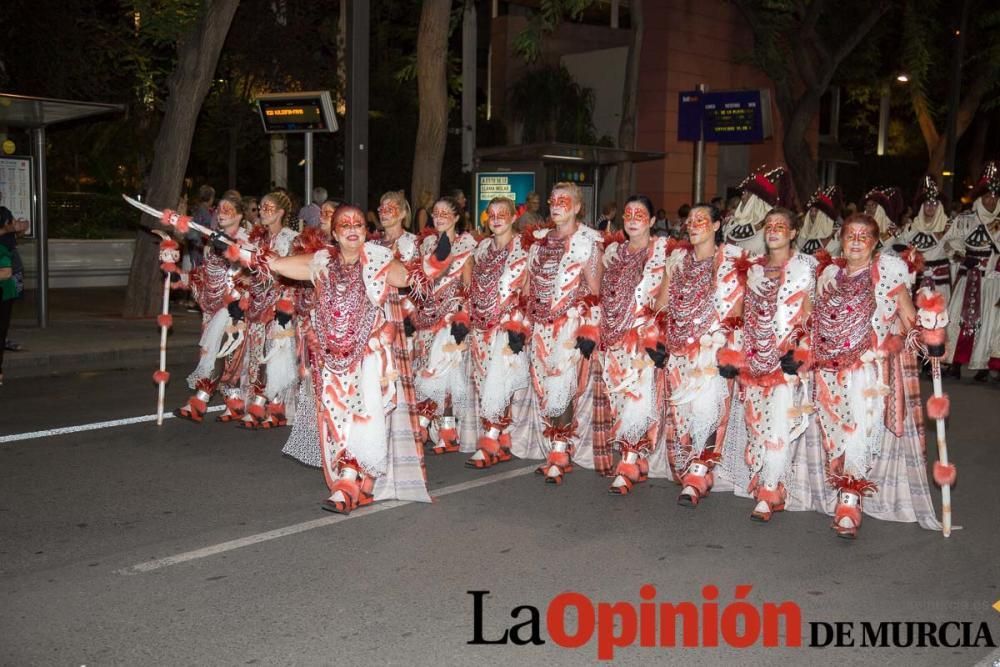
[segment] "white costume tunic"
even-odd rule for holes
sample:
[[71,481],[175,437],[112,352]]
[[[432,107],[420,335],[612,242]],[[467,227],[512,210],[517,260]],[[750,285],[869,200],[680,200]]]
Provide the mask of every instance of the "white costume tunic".
[[666,238],[652,237],[646,249],[633,253],[626,242],[610,244],[604,254],[605,270],[602,281],[601,355],[603,380],[607,390],[612,420],[609,436],[616,445],[651,451],[656,442],[643,440],[650,428],[658,424],[661,418],[663,374],[659,372],[645,351],[647,337],[657,338],[657,326],[652,311],[665,275],[668,243]]
[[813,295],[817,262],[812,256],[797,252],[788,261],[778,276],[767,278],[763,265],[765,258],[754,264],[748,274],[744,308],[743,341],[747,367],[740,377],[747,438],[745,457],[751,477],[750,490],[759,485],[773,489],[786,479],[791,459],[792,444],[805,430],[808,424],[808,383],[800,382],[799,375],[787,375],[781,370],[780,358],[788,352],[795,350],[799,338],[805,334],[806,305]]
[[[987,212],[978,198],[970,212],[957,216],[952,222],[946,242],[957,252],[977,261],[976,269],[960,266],[949,306],[948,338],[945,359],[951,362],[967,364],[969,369],[978,370],[987,368],[991,352],[991,341],[1000,325],[1000,309],[995,307],[1000,297],[1000,272],[998,268],[1000,241],[1000,203],[994,213]],[[979,281],[969,281],[969,271],[978,271]]]
[[417,330],[414,339],[414,383],[418,400],[432,400],[436,405],[436,415],[441,415],[450,396],[454,410],[473,409],[467,365],[467,341],[457,345],[450,331],[453,319],[463,302],[463,271],[477,245],[475,240],[468,232],[456,236],[445,265],[441,266],[434,257],[438,236],[427,236],[420,245],[423,269],[431,282],[430,293],[417,309],[412,319]]
[[837,228],[836,222],[828,216],[821,210],[817,210],[815,219],[811,219],[808,212],[805,217],[803,227],[796,237],[796,242],[800,251],[811,256],[822,249],[834,254],[833,249],[840,250],[835,235]]
[[667,435],[668,455],[676,476],[680,478],[692,460],[702,456],[711,435],[717,434],[716,453],[721,453],[730,395],[729,382],[718,373],[717,353],[733,339],[724,321],[738,314],[744,290],[739,277],[738,263],[746,260],[746,253],[738,247],[726,244],[720,247],[712,257],[697,261],[690,246],[675,249],[666,260],[666,273],[669,280],[666,312],[667,346],[670,356],[667,367],[672,432]]
[[928,221],[925,217],[922,206],[911,223],[896,239],[896,243],[903,244],[920,251],[924,259],[925,268],[922,275],[917,278],[918,285],[925,279],[932,281],[937,291],[945,295],[946,300],[950,299],[952,278],[951,257],[953,250],[949,250],[949,244],[954,242],[955,235],[951,234],[948,220],[940,203],[936,208],[934,218]]
[[527,278],[528,254],[522,245],[522,238],[515,235],[505,247],[496,249],[492,237],[482,240],[474,252],[475,263],[472,284],[469,291],[469,307],[472,324],[470,336],[473,374],[478,401],[479,415],[485,422],[498,423],[506,417],[513,393],[529,385],[527,348],[516,354],[508,347],[507,331],[511,326],[516,330],[526,330],[525,318],[520,308],[521,291]]

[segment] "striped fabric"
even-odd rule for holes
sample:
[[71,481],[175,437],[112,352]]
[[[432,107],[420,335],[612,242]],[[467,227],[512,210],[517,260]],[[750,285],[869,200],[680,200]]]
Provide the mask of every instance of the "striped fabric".
[[596,354],[591,360],[591,378],[593,383],[592,414],[592,425],[593,459],[595,471],[604,476],[612,476],[614,468],[612,443],[613,435],[613,415],[600,361]]

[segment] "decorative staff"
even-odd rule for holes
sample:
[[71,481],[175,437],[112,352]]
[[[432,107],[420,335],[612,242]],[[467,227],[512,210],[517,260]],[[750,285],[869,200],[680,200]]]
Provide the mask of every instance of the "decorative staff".
[[918,309],[918,323],[921,328],[920,344],[931,364],[933,387],[933,396],[928,399],[927,406],[928,417],[935,419],[939,460],[933,465],[933,478],[942,489],[942,531],[945,538],[949,537],[952,529],[951,488],[956,481],[957,471],[955,465],[949,462],[946,438],[945,422],[950,412],[950,400],[942,389],[940,361],[944,353],[946,328],[948,324],[948,315],[944,296],[930,287],[925,286],[918,291],[916,301]]

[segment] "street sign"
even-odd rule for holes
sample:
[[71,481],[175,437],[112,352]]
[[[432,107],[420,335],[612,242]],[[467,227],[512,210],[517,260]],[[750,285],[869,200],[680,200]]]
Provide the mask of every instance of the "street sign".
[[678,139],[682,141],[697,141],[702,137],[705,141],[723,143],[752,143],[762,141],[772,135],[770,91],[766,89],[759,90],[723,91],[700,93],[696,91],[684,91],[679,93]]
[[501,196],[511,198],[517,207],[524,204],[529,193],[535,190],[535,174],[531,172],[476,172],[475,177],[475,218],[481,226],[485,226],[485,215],[486,209],[491,199]]
[[257,100],[259,113],[266,133],[336,132],[338,128],[329,91],[314,91],[310,92],[282,93],[272,93],[259,96]]
[[34,189],[32,158],[27,156],[11,156],[0,158],[0,192],[2,196],[0,203],[11,211],[14,219],[26,219],[30,224],[25,236],[29,238],[35,238],[35,219],[33,203],[37,195]]

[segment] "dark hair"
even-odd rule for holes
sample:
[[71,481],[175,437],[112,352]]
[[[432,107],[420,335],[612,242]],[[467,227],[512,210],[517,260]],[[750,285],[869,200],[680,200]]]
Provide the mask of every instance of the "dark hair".
[[232,205],[234,208],[241,216],[245,214],[245,209],[244,200],[237,195],[227,194],[220,198],[219,203],[224,201]]
[[640,194],[636,194],[628,197],[625,202],[623,210],[631,203],[636,202],[641,204],[647,211],[651,220],[654,218],[655,210],[650,198],[645,195]]
[[866,213],[855,213],[846,219],[841,226],[839,236],[842,240],[846,229],[851,224],[864,224],[869,227],[869,231],[877,238],[881,235],[878,223],[873,216]]
[[465,229],[464,220],[461,207],[455,198],[451,196],[442,196],[433,204],[432,209],[439,203],[445,203],[458,218],[455,229],[458,234],[464,233]]
[[617,211],[617,206],[616,202],[612,201],[611,202],[607,202],[603,205],[602,212],[602,216],[610,216]]
[[797,231],[801,229],[802,225],[802,221],[801,218],[788,208],[778,206],[769,210],[765,216],[765,221],[773,215],[784,217],[788,221],[790,228]]
[[679,207],[677,211],[679,218],[686,218],[691,210],[691,206],[685,203]]
[[715,243],[718,245],[722,243],[724,239],[722,228],[722,211],[717,207],[709,203],[702,202],[698,202],[691,206],[688,215],[696,209],[705,209],[709,211],[710,217],[713,223],[720,222],[720,226],[715,235]]

